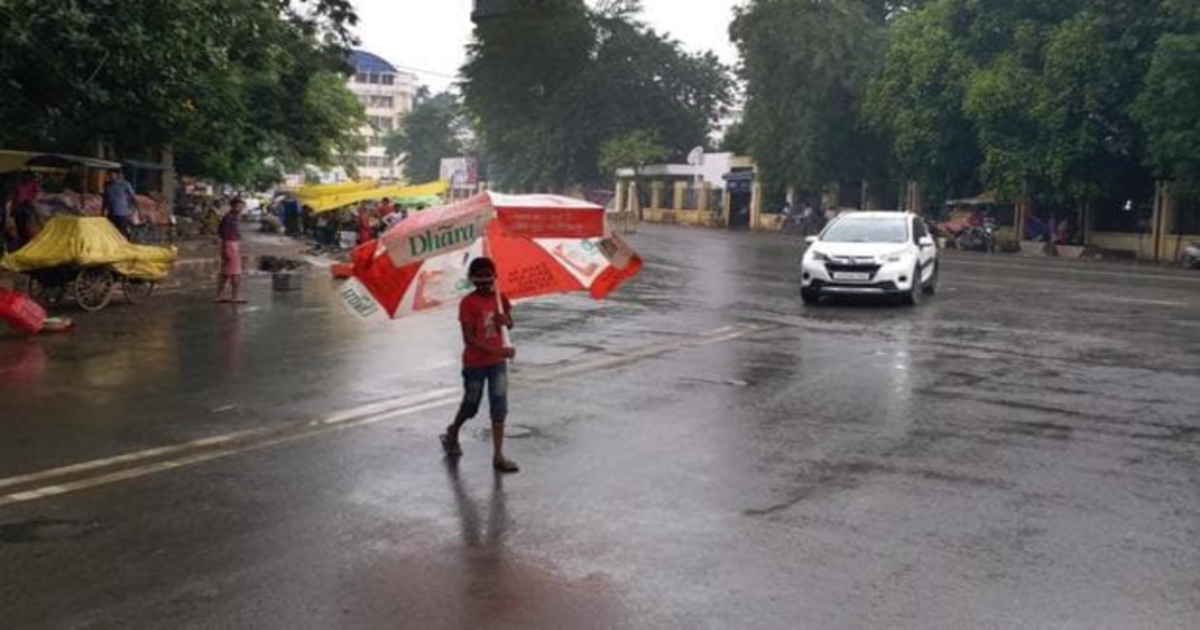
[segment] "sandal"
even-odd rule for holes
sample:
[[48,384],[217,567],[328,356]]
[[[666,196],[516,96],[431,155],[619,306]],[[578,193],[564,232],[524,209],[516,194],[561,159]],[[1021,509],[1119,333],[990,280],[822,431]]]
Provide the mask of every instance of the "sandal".
[[441,444],[446,455],[452,457],[460,457],[463,453],[460,445],[458,439],[451,439],[449,435],[445,434],[440,436]]
[[503,459],[504,460],[494,461],[493,468],[497,471],[503,473],[517,473],[520,469],[518,465],[511,460]]

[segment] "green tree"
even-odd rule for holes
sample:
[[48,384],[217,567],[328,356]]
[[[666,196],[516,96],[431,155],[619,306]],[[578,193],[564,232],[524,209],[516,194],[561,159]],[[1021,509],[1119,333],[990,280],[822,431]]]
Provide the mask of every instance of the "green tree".
[[733,153],[737,155],[746,155],[749,151],[749,145],[748,130],[743,120],[729,126],[719,144],[719,150],[725,152]]
[[1145,86],[1136,104],[1135,115],[1145,128],[1148,136],[1148,150],[1147,161],[1162,178],[1180,181],[1193,195],[1200,191],[1200,109],[1196,108],[1200,100],[1200,76],[1196,73],[1200,65],[1200,35],[1178,35],[1172,34],[1161,39],[1158,43]]
[[1176,180],[1184,193],[1200,197],[1200,112],[1195,105],[1200,102],[1200,32],[1200,6],[1186,0],[1174,0],[1163,3],[1161,14],[1166,32],[1156,41],[1142,90],[1132,109],[1133,116],[1145,131],[1147,146],[1145,161],[1161,178]]
[[889,45],[882,66],[869,85],[865,111],[869,123],[890,138],[897,169],[905,178],[917,181],[945,197],[970,195],[977,192],[977,173],[980,162],[978,131],[963,109],[967,86],[975,68],[974,61],[964,53],[953,32],[947,3],[942,3],[927,10],[910,12],[897,18],[888,32]]
[[627,168],[634,170],[635,177],[640,176],[642,169],[647,165],[662,161],[670,156],[670,150],[662,143],[654,132],[646,130],[635,130],[625,135],[606,142],[601,147],[599,161],[601,170],[611,176],[619,170]]
[[552,0],[544,2],[526,0],[512,2],[512,11],[477,24],[468,52],[468,61],[462,70],[464,106],[469,110],[499,167],[498,177],[504,185],[521,188],[548,186],[561,188],[573,179],[580,148],[568,140],[568,134],[586,118],[573,117],[569,105],[575,77],[586,71],[593,34],[586,6],[580,0]]
[[348,0],[291,3],[286,0],[80,0],[69,2],[10,0],[0,4],[0,36],[6,43],[0,73],[6,97],[0,100],[0,143],[10,146],[89,152],[104,143],[124,156],[138,156],[165,146],[173,147],[181,172],[246,183],[259,175],[264,159],[273,158],[284,164],[332,163],[337,155],[352,155],[363,110],[344,87],[345,47],[353,41],[347,30],[356,19]]
[[872,10],[872,4],[855,0],[754,0],[738,10],[731,27],[731,37],[741,51],[747,95],[746,116],[750,154],[757,160],[771,189],[794,183],[814,188],[838,179],[869,179],[880,176],[886,167],[887,141],[864,123],[862,114],[867,84],[881,57],[886,16]]
[[398,129],[385,138],[385,146],[390,157],[400,159],[404,167],[406,179],[411,182],[427,182],[439,179],[441,158],[460,156],[464,151],[459,101],[453,93],[445,92],[432,96],[419,97],[413,109],[405,118]]
[[[656,133],[644,129],[630,132],[618,138],[605,142],[600,148],[599,164],[602,171],[613,177],[621,169],[631,169],[634,175],[633,180],[637,189],[641,191],[641,179],[643,170],[647,165],[665,160],[670,154],[670,150],[661,143]],[[641,211],[640,205],[636,196],[634,200],[637,205],[637,213]]]
[[1179,0],[1067,0],[1051,3],[1023,0],[1001,3],[982,3],[969,0],[934,0],[894,21],[882,70],[872,81],[868,110],[872,122],[894,138],[894,154],[904,174],[960,193],[974,171],[982,184],[1011,199],[1039,195],[1065,201],[1110,196],[1150,181],[1143,159],[1146,124],[1134,117],[1134,104],[1142,90],[1156,45],[1162,35],[1166,4],[1187,5]]
[[727,70],[710,54],[690,55],[675,42],[651,30],[636,19],[641,3],[624,0],[603,3],[593,11],[581,0],[514,0],[512,11],[479,23],[463,73],[464,104],[490,153],[493,175],[503,185],[521,188],[549,187],[559,189],[574,184],[598,182],[604,178],[597,162],[602,143],[638,129],[654,130],[674,155],[681,155],[704,142],[720,108],[727,102],[731,85]]
[[592,67],[585,77],[584,106],[595,112],[598,124],[590,126],[594,136],[586,139],[591,147],[638,130],[651,130],[669,150],[671,159],[683,159],[694,147],[707,145],[709,132],[730,100],[733,84],[728,70],[713,53],[688,54],[680,44],[648,28],[634,16],[598,14],[595,20],[600,43]]

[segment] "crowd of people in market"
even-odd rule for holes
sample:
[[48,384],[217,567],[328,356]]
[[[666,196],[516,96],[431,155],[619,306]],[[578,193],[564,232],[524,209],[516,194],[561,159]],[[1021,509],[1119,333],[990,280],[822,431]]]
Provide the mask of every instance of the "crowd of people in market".
[[305,234],[322,247],[346,249],[376,238],[385,230],[408,216],[408,210],[400,207],[387,198],[374,202],[364,201],[347,208],[318,213],[302,205],[293,198],[288,198],[278,204],[285,232],[291,235]]
[[16,251],[32,240],[41,230],[49,219],[55,215],[100,216],[108,218],[123,235],[132,240],[136,227],[146,224],[167,225],[170,215],[162,201],[150,195],[139,195],[120,169],[105,172],[99,194],[81,193],[71,189],[70,173],[50,172],[37,172],[28,169],[0,175],[0,252]]
[[188,201],[186,214],[199,226],[198,230],[201,235],[217,235],[219,223],[229,210],[234,200],[251,201],[242,219],[259,222],[261,231],[281,233],[291,237],[312,240],[319,248],[341,250],[349,249],[375,238],[420,207],[405,207],[386,197],[375,201],[362,201],[346,207],[323,211],[316,211],[294,195],[282,194],[265,203],[235,195],[198,197]]

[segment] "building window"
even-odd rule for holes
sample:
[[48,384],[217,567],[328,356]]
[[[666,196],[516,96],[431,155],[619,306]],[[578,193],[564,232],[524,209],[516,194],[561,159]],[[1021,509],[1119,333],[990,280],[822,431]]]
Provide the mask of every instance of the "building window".
[[391,74],[382,74],[382,83],[385,85],[394,85],[395,81],[395,75]]
[[394,97],[390,96],[371,95],[366,103],[369,107],[390,109],[394,107]]
[[384,131],[390,131],[394,129],[395,125],[395,121],[392,117],[380,116],[368,116],[368,123],[377,130]]
[[360,156],[360,165],[366,168],[370,168],[374,169],[385,168],[389,166],[386,156],[376,156]]
[[367,73],[363,72],[358,72],[355,76],[355,82],[357,83],[364,84],[368,82],[368,78]]

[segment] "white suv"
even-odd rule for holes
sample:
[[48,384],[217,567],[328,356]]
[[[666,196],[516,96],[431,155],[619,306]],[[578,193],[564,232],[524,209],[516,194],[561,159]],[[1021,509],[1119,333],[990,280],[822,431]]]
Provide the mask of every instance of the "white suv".
[[815,304],[824,296],[898,295],[912,305],[919,303],[923,296],[935,294],[938,280],[938,259],[936,245],[922,220],[914,214],[897,212],[852,212],[841,215],[829,224],[821,234],[807,239],[808,246],[802,261],[802,298],[806,304]]

